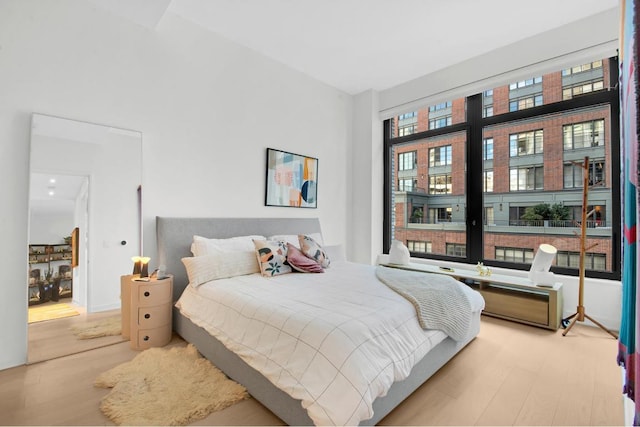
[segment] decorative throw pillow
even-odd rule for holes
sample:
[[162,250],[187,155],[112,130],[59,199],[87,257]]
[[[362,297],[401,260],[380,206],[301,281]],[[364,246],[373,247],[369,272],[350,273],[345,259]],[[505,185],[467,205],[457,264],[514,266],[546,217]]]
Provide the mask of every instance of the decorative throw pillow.
[[255,251],[262,276],[269,277],[292,272],[291,266],[286,263],[287,254],[287,244],[282,241],[258,240],[254,240]]
[[260,272],[260,268],[256,260],[255,251],[237,251],[192,257],[186,257],[181,259],[185,266],[189,280],[189,284],[195,288],[206,282],[213,280],[250,274]]
[[290,243],[287,243],[288,252],[287,253],[287,261],[291,267],[295,270],[300,272],[319,273],[324,272],[322,266],[312,259],[303,254],[298,248]]
[[302,253],[318,262],[323,268],[328,268],[330,264],[330,260],[321,246],[311,237],[307,235],[299,235],[298,237]]
[[[299,248],[299,234],[285,234],[281,235],[275,235],[267,237],[267,240],[283,241],[287,243],[291,243],[295,247]],[[306,234],[313,239],[321,245],[323,244],[323,241],[321,233],[310,233]]]

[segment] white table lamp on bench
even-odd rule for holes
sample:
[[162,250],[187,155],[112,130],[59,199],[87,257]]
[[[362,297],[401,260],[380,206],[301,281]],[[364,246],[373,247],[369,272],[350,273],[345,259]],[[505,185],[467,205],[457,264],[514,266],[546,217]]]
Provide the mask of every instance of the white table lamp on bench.
[[541,244],[538,249],[535,256],[529,272],[529,279],[535,284],[539,286],[553,286],[555,282],[555,274],[549,271],[551,265],[557,253],[557,249],[553,246],[549,244]]

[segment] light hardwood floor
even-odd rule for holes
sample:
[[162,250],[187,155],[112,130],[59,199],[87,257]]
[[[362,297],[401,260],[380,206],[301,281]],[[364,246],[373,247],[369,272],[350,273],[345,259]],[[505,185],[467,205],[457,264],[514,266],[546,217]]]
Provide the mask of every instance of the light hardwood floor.
[[55,320],[32,323],[28,325],[28,352],[27,363],[31,364],[73,354],[78,353],[124,341],[123,336],[110,336],[84,340],[79,340],[68,330],[72,325],[85,322],[96,321],[109,317],[120,315],[120,309],[88,314],[83,307],[75,307],[80,313],[79,315]]
[[[616,364],[617,342],[603,331],[578,323],[565,338],[560,331],[555,332],[483,316],[480,335],[467,347],[382,421],[383,425],[624,425],[620,369]],[[0,425],[114,425],[99,411],[99,401],[109,390],[94,388],[91,383],[98,374],[134,357],[138,352],[130,349],[127,341],[47,361],[0,371]],[[282,422],[252,398],[198,421],[193,425],[278,425]],[[180,338],[174,337],[170,345],[185,345]]]

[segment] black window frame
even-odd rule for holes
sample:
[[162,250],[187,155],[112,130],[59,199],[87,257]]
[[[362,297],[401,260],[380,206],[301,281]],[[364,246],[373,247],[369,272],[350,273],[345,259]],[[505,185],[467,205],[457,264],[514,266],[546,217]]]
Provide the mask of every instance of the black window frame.
[[[620,234],[621,218],[620,169],[621,158],[614,153],[620,153],[620,127],[618,118],[620,113],[618,80],[619,76],[618,57],[610,57],[609,62],[609,80],[606,85],[610,89],[582,95],[577,97],[548,104],[488,117],[483,117],[482,92],[466,97],[467,121],[442,128],[427,130],[408,136],[394,138],[391,133],[392,119],[388,119],[383,122],[384,159],[383,164],[383,252],[388,253],[391,243],[392,224],[391,167],[394,146],[434,137],[462,131],[466,132],[466,242],[466,257],[453,257],[443,254],[411,254],[421,258],[465,263],[473,265],[480,261],[487,265],[517,270],[528,270],[530,266],[484,259],[483,188],[483,128],[494,125],[535,118],[564,111],[580,109],[596,105],[609,105],[610,111],[611,175],[613,180],[610,184],[612,202],[611,271],[599,271],[587,270],[586,277],[616,280],[621,279],[621,238]],[[553,266],[551,270],[558,274],[577,276],[577,269]]]

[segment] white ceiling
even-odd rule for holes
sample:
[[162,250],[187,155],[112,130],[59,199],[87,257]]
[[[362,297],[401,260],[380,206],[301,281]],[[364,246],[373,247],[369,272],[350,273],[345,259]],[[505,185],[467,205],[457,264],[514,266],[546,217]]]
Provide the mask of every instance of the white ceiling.
[[166,13],[176,14],[226,38],[252,49],[350,94],[356,94],[368,89],[383,90],[537,34],[618,6],[618,0],[356,0],[88,0],[95,4],[150,28],[155,28]]
[[[84,176],[67,175],[44,173],[31,173],[30,178],[30,209],[32,213],[45,212],[49,214],[54,213],[65,213],[73,216],[75,205],[75,201],[83,184],[88,178]],[[50,190],[53,194],[49,194]]]

